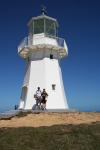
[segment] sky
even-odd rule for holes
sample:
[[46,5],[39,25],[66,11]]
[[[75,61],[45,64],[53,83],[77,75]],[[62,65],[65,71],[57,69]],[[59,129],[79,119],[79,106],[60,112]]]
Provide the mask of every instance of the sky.
[[43,4],[47,7],[48,15],[57,19],[59,23],[59,37],[64,38],[67,43],[69,51],[69,55],[61,61],[61,65],[66,95],[70,109],[76,109],[82,111],[100,111],[100,1],[98,0],[38,0],[0,0],[0,109],[6,108],[13,108],[15,104],[18,104],[19,102],[21,92],[21,88],[23,81],[25,69],[25,61],[19,57],[17,52],[17,48],[20,43],[22,39],[28,35],[28,29],[27,24],[31,17],[41,15],[41,5]]

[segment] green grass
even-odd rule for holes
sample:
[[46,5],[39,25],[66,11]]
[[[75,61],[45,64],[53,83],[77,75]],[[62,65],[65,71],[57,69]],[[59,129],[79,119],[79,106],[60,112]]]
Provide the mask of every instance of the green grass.
[[99,122],[98,124],[93,123],[95,124],[87,125],[89,124],[79,125],[57,125],[49,127],[42,127],[34,128],[30,127],[16,128],[1,128],[0,131],[0,150],[100,150],[100,126]]
[[18,114],[14,115],[19,118],[27,116],[27,115],[33,113],[31,111],[25,112],[22,111],[18,112]]

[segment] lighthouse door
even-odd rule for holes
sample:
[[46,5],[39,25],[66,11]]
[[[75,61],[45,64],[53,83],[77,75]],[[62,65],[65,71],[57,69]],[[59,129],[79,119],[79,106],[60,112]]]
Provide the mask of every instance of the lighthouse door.
[[25,85],[22,89],[21,100],[22,105],[21,103],[23,109],[25,106],[26,99],[27,95],[27,87]]

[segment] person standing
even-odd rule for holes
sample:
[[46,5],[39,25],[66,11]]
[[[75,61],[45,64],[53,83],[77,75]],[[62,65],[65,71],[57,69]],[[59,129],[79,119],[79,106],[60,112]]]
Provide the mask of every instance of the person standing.
[[37,105],[41,103],[41,93],[42,93],[40,89],[40,87],[38,87],[36,93],[34,97],[35,97],[36,101],[36,106],[39,106]]
[[43,104],[43,109],[46,110],[46,101],[47,103],[46,97],[48,97],[48,94],[44,88],[42,94],[41,92],[42,99],[41,103]]

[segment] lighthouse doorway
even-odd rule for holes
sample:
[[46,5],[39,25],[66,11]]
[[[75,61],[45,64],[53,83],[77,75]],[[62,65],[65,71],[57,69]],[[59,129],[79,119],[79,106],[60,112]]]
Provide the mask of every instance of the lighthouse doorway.
[[28,88],[25,86],[23,87],[22,87],[21,100],[21,105],[22,109],[24,109],[27,96],[27,92]]

